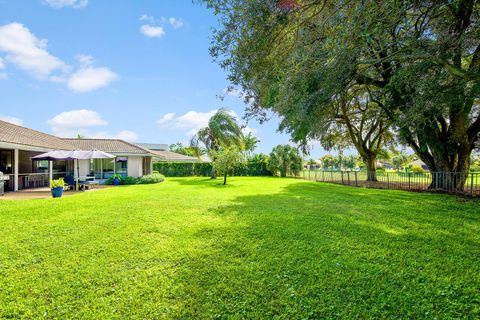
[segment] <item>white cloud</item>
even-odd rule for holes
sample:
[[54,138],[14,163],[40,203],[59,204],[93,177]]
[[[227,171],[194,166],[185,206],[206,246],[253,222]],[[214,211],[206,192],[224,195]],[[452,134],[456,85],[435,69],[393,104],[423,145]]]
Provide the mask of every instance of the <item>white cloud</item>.
[[140,29],[140,32],[144,35],[148,37],[161,37],[165,35],[165,32],[163,28],[159,26],[147,25],[142,25]]
[[79,8],[84,7],[88,5],[88,0],[45,0],[45,3],[52,7],[56,9],[59,9],[63,7],[71,7],[76,9]]
[[89,67],[82,67],[71,76],[68,81],[67,84],[70,89],[77,92],[86,92],[98,89],[107,86],[111,82],[119,78],[114,72],[104,67],[99,68]]
[[68,69],[67,65],[60,59],[48,53],[47,49],[47,41],[44,39],[39,39],[27,28],[22,24],[14,22],[6,25],[0,26],[0,50],[7,53],[5,60],[14,64],[21,69],[33,75],[34,77],[42,79],[48,78],[53,72],[58,71],[64,72]]
[[170,25],[175,29],[176,29],[180,28],[184,26],[184,23],[182,19],[178,18],[170,17],[168,20]]
[[[206,112],[189,111],[182,115],[175,117],[175,113],[168,113],[161,117],[157,122],[161,127],[171,129],[181,129],[186,130],[187,135],[191,136],[197,133],[199,129],[207,126],[210,119],[219,109],[214,109]],[[228,111],[231,115],[237,119],[239,119],[238,115],[233,111]],[[250,130],[254,134],[255,129],[247,128],[243,130]]]
[[164,115],[156,122],[161,125],[162,125],[167,123],[171,121],[175,117],[175,113],[168,113]]
[[259,133],[257,129],[249,127],[250,126],[245,126],[247,127],[242,128],[242,131],[244,135],[248,135],[249,133],[253,136],[258,137],[259,135]]
[[88,138],[95,138],[118,139],[132,142],[137,141],[139,137],[135,132],[127,130],[120,131],[115,134],[113,134],[107,131],[92,131],[92,127],[100,127],[108,125],[108,122],[96,111],[84,109],[76,110],[62,112],[46,122],[48,123],[51,127],[53,133],[58,136],[63,137],[75,137],[79,134]]
[[76,56],[77,61],[79,62],[82,67],[85,67],[93,65],[94,59],[91,55],[80,54]]
[[49,124],[54,132],[64,131],[64,129],[85,128],[87,127],[104,126],[108,124],[108,122],[104,120],[100,114],[94,111],[85,109],[81,109],[79,110],[75,110],[62,112],[46,122]]
[[155,21],[153,17],[146,14],[143,14],[140,18],[139,20],[142,21],[147,21],[151,23],[155,23],[153,22]]
[[22,120],[18,118],[9,116],[1,115],[0,116],[0,120],[11,123],[16,125],[23,126],[23,120]]
[[[5,58],[0,58],[0,70],[5,68],[5,63],[11,63],[40,80],[47,80],[58,83],[66,83],[71,90],[78,92],[86,92],[104,87],[114,80],[118,78],[116,74],[105,67],[99,68],[92,68],[93,57],[89,55],[77,55],[76,59],[79,61],[80,67],[72,75],[72,67],[69,66],[60,59],[50,54],[47,50],[47,40],[38,38],[27,28],[22,24],[14,22],[6,25],[0,26],[0,52],[6,52]],[[7,79],[7,74],[0,72],[0,79]]]

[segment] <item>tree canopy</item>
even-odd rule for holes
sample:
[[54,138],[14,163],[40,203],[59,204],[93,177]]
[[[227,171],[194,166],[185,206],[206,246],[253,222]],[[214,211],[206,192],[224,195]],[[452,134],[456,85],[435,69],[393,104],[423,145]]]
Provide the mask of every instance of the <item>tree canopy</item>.
[[412,1],[403,0],[365,1],[300,0],[292,1],[263,0],[205,0],[208,6],[214,9],[220,18],[221,27],[215,33],[211,53],[221,66],[228,70],[230,82],[241,88],[250,102],[248,109],[250,115],[265,121],[270,110],[282,117],[280,129],[289,132],[294,140],[305,144],[310,139],[325,138],[325,120],[332,120],[334,101],[352,89],[362,88],[367,92],[373,107],[379,109],[395,130],[401,142],[408,144],[433,171],[466,171],[480,131],[479,95],[480,91],[480,51],[479,2],[472,0],[446,0]]

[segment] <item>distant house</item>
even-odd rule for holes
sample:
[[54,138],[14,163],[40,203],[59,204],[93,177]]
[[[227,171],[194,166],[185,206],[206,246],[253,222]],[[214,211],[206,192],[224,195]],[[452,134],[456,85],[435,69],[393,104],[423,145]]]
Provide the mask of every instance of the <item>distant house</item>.
[[169,148],[167,144],[143,143],[137,143],[138,146],[147,149],[154,156],[154,160],[168,162],[202,162],[199,158],[180,154],[172,152],[168,150]]
[[[137,177],[152,173],[152,160],[154,156],[149,150],[125,141],[116,139],[81,139],[61,138],[0,120],[0,170],[7,180],[6,191],[15,191],[23,189],[49,186],[50,179],[55,178],[74,176],[87,177],[94,177],[98,180],[106,180],[114,174]],[[78,169],[73,160],[45,161],[33,161],[31,157],[53,150],[93,150],[95,149],[115,155],[114,159],[79,160]]]
[[426,171],[429,171],[429,166],[422,161],[423,160],[417,159],[413,161],[409,163],[408,162],[408,166],[415,167],[420,167]]
[[152,173],[152,159],[154,156],[150,151],[137,145],[118,139],[81,139],[67,138],[63,141],[66,141],[76,149],[81,150],[100,150],[116,156],[115,160],[107,159],[80,160],[80,176],[95,176],[96,179],[107,179],[114,174],[118,174],[124,176],[140,177]]

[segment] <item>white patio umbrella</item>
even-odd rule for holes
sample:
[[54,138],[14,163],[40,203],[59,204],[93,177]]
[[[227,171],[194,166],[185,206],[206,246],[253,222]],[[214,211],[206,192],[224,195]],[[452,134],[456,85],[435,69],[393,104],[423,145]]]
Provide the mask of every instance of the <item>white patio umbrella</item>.
[[58,150],[54,150],[46,153],[42,154],[32,157],[32,160],[47,160],[51,161],[56,160],[76,160],[77,166],[76,191],[78,189],[79,175],[79,160],[104,159],[115,158],[115,156],[111,154],[102,151],[96,150],[84,151],[86,150],[78,150],[68,151]]

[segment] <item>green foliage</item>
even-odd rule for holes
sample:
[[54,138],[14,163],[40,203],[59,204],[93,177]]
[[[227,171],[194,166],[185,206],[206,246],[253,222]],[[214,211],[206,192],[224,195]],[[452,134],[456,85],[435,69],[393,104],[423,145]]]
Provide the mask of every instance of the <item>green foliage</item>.
[[169,147],[169,151],[184,155],[190,156],[193,157],[197,157],[203,155],[207,153],[206,149],[202,147],[197,147],[197,148],[189,146],[185,146],[180,142],[176,142],[178,143],[172,144]]
[[[219,17],[219,28],[215,31],[211,54],[218,63],[229,72],[230,81],[243,92],[248,104],[248,115],[265,120],[272,111],[281,116],[280,129],[290,133],[293,140],[304,144],[310,140],[319,140],[326,148],[344,147],[345,140],[355,146],[370,170],[373,162],[369,152],[377,153],[391,137],[389,129],[392,125],[397,129],[401,142],[409,145],[433,171],[467,171],[470,154],[479,138],[480,128],[480,106],[478,102],[480,91],[480,44],[478,36],[480,32],[480,10],[476,1],[357,1],[345,3],[336,1],[216,0],[203,0]],[[285,7],[284,2],[294,3]]]
[[132,185],[137,183],[137,178],[135,178],[130,176],[122,177],[124,176],[117,174],[115,174],[106,180],[105,184],[109,185],[113,185],[113,181],[116,179],[118,179],[120,181],[120,185]]
[[[212,163],[190,163],[168,162],[155,162],[153,165],[154,169],[160,173],[168,177],[178,177],[201,176],[211,176],[212,170]],[[233,174],[235,176],[268,176],[272,174],[267,168],[268,156],[260,154],[261,155],[256,155],[234,169]]]
[[412,166],[411,171],[414,173],[425,173],[425,170],[420,166]]
[[191,140],[191,147],[195,150],[199,150],[202,143],[209,154],[212,151],[217,151],[222,147],[236,146],[243,149],[244,147],[244,137],[240,126],[237,122],[237,120],[231,113],[224,109],[220,109],[211,117],[207,127],[200,129],[197,133]]
[[167,177],[177,177],[200,176],[210,176],[212,172],[212,164],[210,163],[198,162],[194,163],[168,162],[154,162],[153,165],[154,170],[155,170]]
[[275,176],[279,173],[281,177],[286,177],[287,175],[291,175],[298,176],[302,169],[303,165],[303,160],[299,153],[297,149],[289,145],[279,145],[274,147],[270,155],[268,168]]
[[64,198],[61,202],[48,200],[2,201],[0,213],[0,254],[1,258],[0,295],[0,318],[7,319],[229,319],[479,319],[478,290],[480,284],[479,203],[449,196],[347,187],[290,179],[256,178],[231,178],[228,189],[218,186],[218,182],[202,178],[177,178],[155,185],[105,189]]
[[243,142],[244,148],[245,154],[246,152],[247,157],[252,155],[252,154],[255,150],[257,146],[260,141],[257,137],[253,136],[251,132],[250,132],[246,135],[244,135]]
[[158,173],[153,173],[149,175],[145,175],[139,178],[137,182],[139,184],[154,184],[163,182],[165,179],[166,178],[162,175]]
[[217,151],[212,151],[212,156],[214,160],[213,163],[213,168],[217,174],[224,176],[224,186],[227,181],[227,175],[233,173],[234,169],[239,167],[242,163],[246,163],[242,153],[238,148],[233,146],[234,147],[228,147],[222,148]]
[[50,180],[50,188],[64,187],[65,185],[64,179],[63,178],[59,178],[59,179]]

